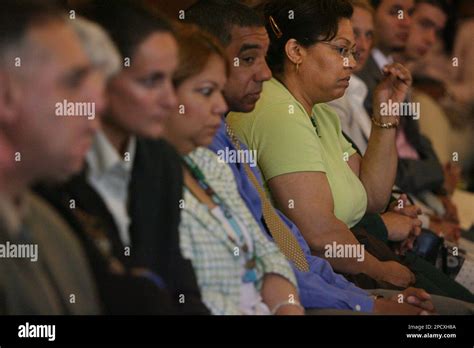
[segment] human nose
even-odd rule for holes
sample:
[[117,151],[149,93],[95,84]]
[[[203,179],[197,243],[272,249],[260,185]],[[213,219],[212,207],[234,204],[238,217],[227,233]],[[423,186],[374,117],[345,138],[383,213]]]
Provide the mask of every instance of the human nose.
[[163,93],[160,97],[161,102],[163,107],[169,110],[177,106],[178,102],[178,98],[176,94],[176,92],[173,85],[171,81],[168,81],[164,87]]
[[214,113],[220,116],[224,115],[228,110],[228,106],[222,93],[219,93],[219,96],[214,108]]
[[264,58],[262,62],[262,63],[258,68],[256,75],[256,78],[257,82],[264,82],[270,80],[272,77],[272,73],[265,60]]

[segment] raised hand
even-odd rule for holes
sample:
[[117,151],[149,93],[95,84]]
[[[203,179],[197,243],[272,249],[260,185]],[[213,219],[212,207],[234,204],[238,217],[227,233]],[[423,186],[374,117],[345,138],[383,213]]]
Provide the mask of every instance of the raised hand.
[[373,108],[374,112],[373,118],[380,122],[394,122],[398,119],[399,115],[394,115],[384,116],[382,120],[380,111],[382,103],[388,103],[390,99],[392,103],[400,103],[404,101],[412,84],[412,77],[410,71],[402,65],[398,63],[393,63],[385,66],[382,70],[384,74],[383,80],[379,83],[374,92]]

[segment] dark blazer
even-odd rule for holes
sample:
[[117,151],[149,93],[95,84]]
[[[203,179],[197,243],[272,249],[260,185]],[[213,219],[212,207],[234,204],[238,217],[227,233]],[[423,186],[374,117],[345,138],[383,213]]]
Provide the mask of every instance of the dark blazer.
[[[85,171],[65,184],[60,189],[39,187],[39,191],[59,208],[64,216],[82,237],[93,263],[99,281],[106,301],[111,300],[110,309],[114,314],[123,312],[124,307],[119,304],[121,300],[117,298],[109,299],[113,290],[109,281],[104,281],[104,277],[109,278],[110,273],[107,269],[110,262],[104,260],[117,259],[126,269],[135,268],[144,268],[154,271],[164,282],[169,298],[161,292],[161,300],[150,300],[158,307],[162,304],[167,309],[164,314],[174,313],[179,314],[209,314],[208,310],[202,303],[194,272],[191,263],[183,258],[180,251],[178,227],[180,219],[179,203],[182,198],[182,171],[180,158],[173,148],[164,141],[138,139],[129,189],[129,202],[131,249],[126,250],[119,237],[119,233],[113,217],[100,196],[87,181]],[[143,279],[139,279],[143,283],[137,287],[145,286],[151,292],[160,293],[159,289]],[[163,310],[157,309],[160,313],[155,313],[145,305],[143,310],[150,314],[163,314]],[[128,301],[132,293],[124,293],[121,299]],[[131,287],[130,282],[122,280],[123,286]],[[74,200],[75,209],[70,209],[71,198]],[[134,296],[143,297],[137,289]],[[132,277],[136,283],[138,277]]]
[[[399,159],[395,184],[407,193],[416,194],[426,190],[437,192],[442,190],[444,179],[443,169],[436,155],[429,139],[422,135],[419,128],[419,123],[411,117],[401,117],[401,124],[408,141],[418,153],[421,160]],[[368,88],[368,94],[364,102],[364,106],[370,117],[373,113],[373,107],[372,103],[374,90],[383,77],[381,72],[371,54],[364,68],[357,74],[366,84]]]

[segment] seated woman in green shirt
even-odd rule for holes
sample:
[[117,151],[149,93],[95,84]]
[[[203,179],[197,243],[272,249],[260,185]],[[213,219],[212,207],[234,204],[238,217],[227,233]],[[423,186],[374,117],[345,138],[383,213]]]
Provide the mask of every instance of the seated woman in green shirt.
[[300,305],[295,276],[288,262],[277,246],[265,237],[239,193],[231,168],[211,151],[204,147],[210,144],[221,124],[221,117],[228,109],[222,94],[228,72],[224,51],[213,38],[193,27],[182,27],[177,37],[180,45],[180,61],[174,80],[180,107],[165,123],[165,138],[174,145],[183,158],[184,180],[184,201],[177,203],[182,208],[180,226],[180,246],[183,257],[191,261],[196,274],[203,301],[214,315],[260,315],[265,314],[288,315],[303,315],[305,309]]
[[385,209],[389,200],[396,173],[397,154],[395,144],[396,127],[399,121],[396,115],[381,117],[380,104],[390,100],[395,103],[404,101],[411,83],[411,76],[408,70],[399,64],[393,64],[385,67],[385,78],[375,92],[373,121],[374,125],[366,153],[363,157],[359,156],[342,134],[337,114],[324,103],[341,97],[348,86],[351,73],[355,65],[355,42],[351,24],[352,7],[343,0],[290,0],[283,2],[270,2],[265,8],[265,19],[271,42],[268,54],[268,62],[275,78],[264,84],[262,96],[254,111],[247,115],[229,114],[228,121],[238,136],[252,149],[257,150],[258,163],[274,202],[300,229],[314,252],[328,259],[335,269],[344,273],[354,274],[363,273],[375,279],[388,282],[404,288],[414,282],[414,276],[410,270],[397,262],[381,262],[365,251],[362,258],[357,255],[331,253],[331,249],[340,246],[354,246],[353,251],[359,244],[350,230],[366,212],[378,213]]

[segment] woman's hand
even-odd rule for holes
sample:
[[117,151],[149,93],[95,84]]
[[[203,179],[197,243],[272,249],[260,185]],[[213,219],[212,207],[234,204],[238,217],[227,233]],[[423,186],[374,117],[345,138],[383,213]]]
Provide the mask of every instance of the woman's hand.
[[374,92],[373,106],[374,114],[374,118],[381,123],[394,122],[399,118],[399,115],[392,115],[389,109],[389,115],[381,115],[381,109],[382,105],[389,102],[390,99],[392,103],[400,103],[404,101],[412,84],[412,77],[410,71],[402,65],[398,63],[393,63],[385,66],[382,70],[384,74],[383,80],[379,83]]

